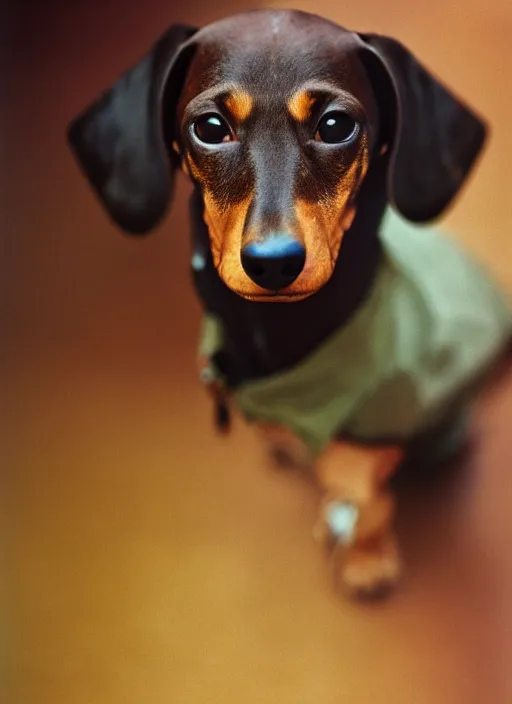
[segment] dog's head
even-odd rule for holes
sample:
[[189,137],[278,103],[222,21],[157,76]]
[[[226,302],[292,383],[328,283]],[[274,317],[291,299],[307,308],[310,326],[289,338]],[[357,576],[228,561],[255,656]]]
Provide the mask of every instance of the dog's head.
[[255,300],[298,300],[314,293],[331,278],[343,237],[356,212],[358,191],[374,160],[387,159],[389,201],[409,220],[422,223],[439,215],[457,194],[485,140],[485,124],[423,68],[402,44],[382,36],[356,34],[313,15],[292,11],[254,11],[232,17],[200,29],[174,25],[142,60],[71,124],[68,138],[84,170],[114,221],[128,233],[147,233],[160,222],[172,197],[174,173],[180,165],[201,190],[214,265],[226,285],[244,298]]

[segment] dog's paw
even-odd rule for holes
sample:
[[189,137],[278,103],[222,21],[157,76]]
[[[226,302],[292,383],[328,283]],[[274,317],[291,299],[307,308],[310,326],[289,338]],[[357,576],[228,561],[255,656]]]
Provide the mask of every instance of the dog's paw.
[[344,545],[349,545],[355,541],[360,516],[358,508],[349,502],[340,501],[335,499],[331,500],[326,496],[323,501],[316,523],[313,529],[313,537],[317,542],[329,545],[340,543]]
[[399,581],[402,573],[402,565],[397,543],[394,536],[388,535],[370,547],[363,547],[355,546],[348,548],[339,563],[335,564],[336,576],[339,586],[343,592],[353,598],[360,599],[379,599],[388,596],[393,590]]

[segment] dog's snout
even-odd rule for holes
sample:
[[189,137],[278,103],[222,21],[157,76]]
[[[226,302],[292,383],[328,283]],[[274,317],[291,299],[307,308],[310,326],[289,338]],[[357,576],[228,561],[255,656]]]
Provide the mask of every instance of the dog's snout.
[[241,254],[241,261],[244,270],[251,280],[263,289],[276,292],[291,285],[303,270],[306,258],[305,247],[289,234],[276,234],[268,236],[263,242],[253,242],[244,247]]

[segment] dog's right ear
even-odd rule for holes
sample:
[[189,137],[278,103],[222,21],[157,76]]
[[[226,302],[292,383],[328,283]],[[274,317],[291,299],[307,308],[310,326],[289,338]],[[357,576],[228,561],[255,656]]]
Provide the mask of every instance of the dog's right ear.
[[186,25],[173,25],[156,43],[148,54],[135,66],[122,75],[114,85],[75,119],[68,128],[68,140],[85,174],[114,222],[124,230],[132,234],[143,234],[155,227],[164,215],[172,196],[175,169],[178,165],[178,158],[165,147],[162,120],[162,104],[165,92],[166,101],[177,103],[185,77],[192,48],[187,42],[197,30]]

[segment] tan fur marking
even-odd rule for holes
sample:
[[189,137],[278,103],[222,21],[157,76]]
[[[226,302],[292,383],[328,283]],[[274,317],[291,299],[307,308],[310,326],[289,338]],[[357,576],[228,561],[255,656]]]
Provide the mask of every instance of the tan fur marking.
[[294,119],[300,122],[305,122],[311,115],[311,109],[315,101],[315,99],[310,95],[308,91],[297,91],[288,102],[287,106],[290,113]]
[[300,278],[307,282],[308,289],[317,289],[324,285],[330,277],[334,268],[345,231],[351,226],[355,213],[355,207],[349,204],[353,196],[367,172],[369,159],[368,158],[367,139],[363,138],[359,154],[354,161],[339,183],[335,193],[330,199],[326,198],[316,203],[311,203],[297,198],[295,209],[296,218],[307,253],[306,265]]
[[191,175],[195,179],[201,183],[202,178],[202,174],[193,160],[191,153],[187,151],[182,161],[182,169],[186,175]]
[[370,546],[366,547],[357,545],[347,550],[344,561],[338,574],[334,574],[340,589],[348,596],[354,598],[365,598],[377,596],[384,596],[396,586],[400,579],[403,567],[398,544],[394,533],[390,531],[386,533]]
[[316,472],[320,482],[324,489],[341,499],[363,505],[374,499],[387,479],[392,475],[403,454],[400,448],[393,446],[368,447],[346,442],[335,442],[330,445],[317,462]]
[[247,92],[241,89],[237,89],[226,99],[225,104],[226,107],[238,122],[242,122],[248,118],[251,113],[253,106],[253,99]]
[[241,266],[240,253],[242,246],[242,236],[248,210],[253,197],[252,193],[239,203],[224,209],[219,207],[208,190],[206,188],[204,196],[205,209],[204,214],[204,219],[209,231],[212,253],[214,264],[226,285],[237,290],[248,288],[256,288],[248,278]]
[[186,176],[190,176],[190,173],[187,162],[186,160],[188,156],[188,152],[183,156],[177,141],[173,141],[171,146],[173,151],[180,160],[180,167],[183,172]]

